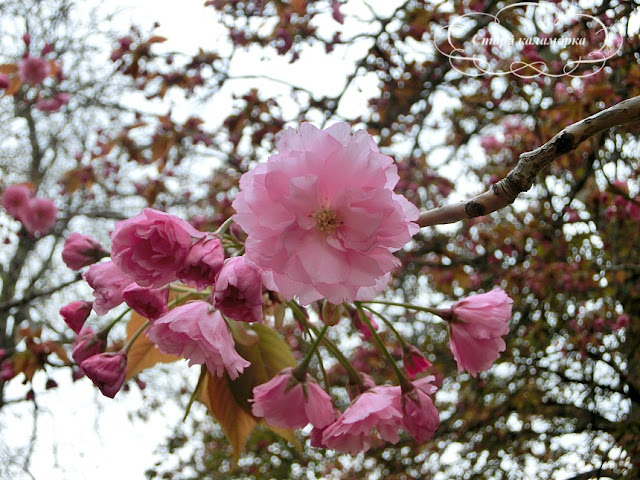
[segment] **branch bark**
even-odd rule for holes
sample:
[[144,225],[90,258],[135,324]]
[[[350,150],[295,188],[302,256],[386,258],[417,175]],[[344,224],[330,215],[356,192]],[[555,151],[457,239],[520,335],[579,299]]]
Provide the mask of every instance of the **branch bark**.
[[421,213],[418,223],[421,227],[452,223],[468,218],[472,218],[486,215],[503,208],[513,203],[519,194],[530,189],[540,171],[561,156],[571,151],[590,137],[613,127],[640,121],[640,95],[623,101],[613,106],[565,128],[542,146],[532,151],[521,154],[517,165],[506,177],[495,184],[487,191],[465,202],[436,208]]

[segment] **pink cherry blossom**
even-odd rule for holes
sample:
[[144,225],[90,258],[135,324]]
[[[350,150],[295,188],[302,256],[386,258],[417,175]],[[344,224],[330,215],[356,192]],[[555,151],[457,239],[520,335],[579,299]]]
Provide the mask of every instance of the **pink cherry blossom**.
[[212,297],[213,303],[223,314],[237,321],[254,322],[262,322],[262,285],[260,273],[252,266],[245,261],[245,256],[229,258],[224,265],[217,279]]
[[20,220],[24,217],[29,207],[29,201],[32,195],[32,190],[29,186],[20,184],[14,184],[5,189],[2,194],[1,201],[3,208],[15,219]]
[[397,386],[378,386],[366,391],[360,395],[356,399],[335,422],[324,431],[321,442],[329,448],[345,453],[355,454],[366,451],[375,443],[380,440],[395,443],[399,440],[398,432],[403,426],[403,416],[401,402],[401,389]]
[[108,252],[104,249],[96,239],[90,236],[74,232],[68,236],[65,241],[62,253],[62,261],[72,270],[79,270],[84,267],[95,263],[105,256],[108,256]]
[[178,274],[180,281],[188,285],[195,286],[199,292],[210,286],[214,285],[216,277],[222,268],[224,260],[224,253],[220,239],[212,235],[206,235],[192,245]]
[[123,290],[123,297],[128,306],[140,315],[150,320],[154,320],[169,311],[167,306],[169,290],[165,288],[155,289],[151,289],[146,287],[142,287],[135,283],[132,283]]
[[404,429],[412,435],[417,442],[422,443],[433,437],[433,435],[439,424],[439,414],[433,403],[430,395],[434,394],[437,388],[429,382],[435,381],[435,376],[427,376],[413,383],[416,388],[404,394],[401,399],[403,416],[403,423]]
[[179,270],[182,268],[194,238],[198,239],[206,235],[196,230],[186,222],[177,217],[152,209],[147,208],[135,217],[116,223],[112,236],[112,246],[111,250],[114,263],[126,274],[133,278],[139,285],[147,287],[160,287],[177,279]]
[[99,315],[103,315],[113,308],[119,305],[124,301],[123,292],[126,287],[133,283],[132,279],[122,273],[112,261],[109,261],[98,264],[91,265],[83,275],[84,280],[93,288],[93,295],[95,298],[93,305],[94,311]]
[[278,153],[241,177],[239,192],[233,203],[236,213],[233,218],[248,235],[245,245],[247,258],[264,271],[263,280],[267,288],[280,292],[288,301],[297,295],[303,305],[324,298],[335,304],[356,300],[369,300],[387,286],[389,272],[401,262],[392,253],[403,247],[417,231],[418,209],[403,197],[392,192],[399,179],[392,157],[381,154],[372,137],[362,129],[351,136],[349,124],[339,123],[323,131],[304,122],[299,130],[287,129],[278,143]]
[[243,370],[251,364],[237,353],[229,328],[219,312],[215,310],[209,303],[202,301],[194,301],[174,308],[154,321],[147,331],[147,337],[159,347],[160,351],[166,354],[182,355],[189,360],[189,365],[200,364],[205,364],[210,373],[221,377],[226,371],[231,379],[236,379]]
[[9,78],[6,74],[0,73],[0,89],[5,89],[9,87],[11,83]]
[[73,345],[72,353],[72,357],[76,364],[80,366],[84,360],[92,356],[97,355],[103,352],[105,348],[105,341],[100,337],[89,327],[85,326],[78,335]]
[[409,378],[413,379],[418,374],[425,371],[429,367],[432,365],[425,357],[422,353],[417,347],[410,345],[405,353],[403,357],[403,362]]
[[21,81],[24,83],[32,85],[40,85],[47,77],[50,74],[51,68],[49,64],[45,59],[31,56],[25,56],[18,64],[18,75]]
[[57,111],[68,102],[71,96],[67,93],[57,93],[54,97],[45,99],[38,100],[34,106],[39,110],[47,113],[51,113]]
[[276,427],[292,429],[301,428],[310,423],[319,429],[325,427],[334,421],[335,415],[330,396],[307,374],[302,382],[293,375],[293,369],[289,368],[282,371],[266,383],[253,388],[252,413],[258,417],[264,417],[268,424]]
[[127,354],[121,351],[119,352],[106,352],[92,356],[86,359],[81,363],[80,367],[88,378],[96,385],[105,396],[112,398],[119,392],[124,382],[126,372],[127,360]]
[[80,301],[74,301],[62,307],[59,312],[68,326],[77,334],[79,334],[83,327],[92,310],[92,302]]
[[452,306],[451,310],[453,317],[450,323],[451,332],[450,341],[450,347],[458,366],[459,371],[466,370],[473,376],[482,371],[488,370],[506,347],[505,343],[502,337],[508,333],[513,301],[502,289],[495,289],[487,293],[473,295],[457,302]]
[[628,201],[626,205],[625,210],[628,216],[632,221],[636,222],[640,221],[640,197],[636,197],[635,201]]
[[53,228],[57,220],[58,214],[58,210],[53,201],[47,198],[36,197],[29,200],[28,206],[21,218],[22,223],[28,232],[32,235],[41,235],[46,233]]

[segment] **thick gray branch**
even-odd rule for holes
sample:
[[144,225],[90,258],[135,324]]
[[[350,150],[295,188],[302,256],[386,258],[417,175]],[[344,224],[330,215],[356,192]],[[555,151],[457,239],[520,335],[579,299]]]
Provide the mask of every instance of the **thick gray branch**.
[[520,193],[529,190],[533,184],[539,172],[560,156],[573,150],[581,143],[596,134],[617,126],[640,121],[640,95],[626,100],[565,128],[544,145],[532,151],[521,154],[517,165],[505,178],[493,185],[491,189],[465,202],[436,208],[422,213],[418,222],[421,227],[452,223],[467,218],[472,218],[489,214],[510,205]]

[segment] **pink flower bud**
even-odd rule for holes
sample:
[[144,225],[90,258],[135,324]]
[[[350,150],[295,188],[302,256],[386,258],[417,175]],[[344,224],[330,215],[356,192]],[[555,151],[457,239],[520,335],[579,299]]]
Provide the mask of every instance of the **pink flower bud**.
[[217,278],[212,298],[214,306],[224,314],[237,321],[252,322],[262,322],[262,286],[261,275],[256,268],[245,261],[245,256],[229,258],[225,263]]
[[41,54],[43,57],[48,54],[54,51],[53,45],[51,43],[47,42],[43,48]]
[[58,214],[58,210],[53,201],[47,198],[38,197],[30,199],[27,210],[21,219],[24,226],[31,235],[41,235],[46,233],[53,228],[57,220]]
[[5,89],[9,87],[10,85],[10,80],[8,76],[6,74],[0,73],[0,89]]
[[167,306],[169,290],[165,288],[156,289],[152,289],[140,286],[133,282],[123,290],[123,297],[128,306],[140,315],[150,320],[154,320],[169,311]]
[[82,328],[92,309],[92,302],[80,301],[74,301],[62,307],[59,312],[68,326],[77,334],[81,333]]
[[133,283],[133,280],[122,273],[112,261],[109,261],[98,264],[93,264],[89,268],[83,275],[84,280],[94,289],[93,294],[95,298],[93,308],[98,315],[103,315],[113,308],[119,305],[124,301],[123,292],[126,287]]
[[402,395],[401,401],[403,416],[403,425],[406,431],[410,433],[418,443],[423,443],[433,437],[433,435],[439,424],[439,414],[433,403],[432,398],[428,395],[436,393],[437,388],[429,383],[436,378],[433,376],[427,376],[415,382],[414,385],[416,388]]
[[127,356],[125,352],[121,351],[119,352],[107,352],[92,356],[82,362],[81,367],[85,374],[100,390],[104,395],[110,398],[114,398],[123,385],[126,372],[127,360]]
[[10,359],[6,359],[0,363],[0,380],[5,382],[15,377],[16,373],[14,369],[13,363]]
[[72,270],[78,270],[86,266],[92,265],[104,257],[108,256],[108,252],[103,248],[97,240],[90,236],[74,232],[66,239],[64,245],[62,253],[62,261]]
[[618,330],[622,328],[626,328],[629,324],[630,323],[630,319],[629,315],[625,314],[621,314],[623,315],[618,316],[615,323],[614,328],[614,330]]
[[458,366],[458,371],[467,370],[474,378],[478,372],[488,370],[506,347],[505,343],[502,337],[508,333],[513,301],[502,289],[495,289],[487,293],[473,295],[457,302],[451,307],[452,318],[450,322],[451,332],[450,347]]
[[39,85],[49,76],[51,69],[49,64],[45,59],[29,56],[25,56],[18,64],[18,76],[22,82],[31,85]]
[[207,235],[199,240],[191,246],[185,259],[182,268],[178,273],[178,277],[183,283],[196,287],[199,292],[210,286],[214,285],[216,278],[222,267],[224,262],[224,252],[219,238],[212,235]]
[[80,333],[73,344],[72,357],[76,364],[80,366],[84,360],[92,356],[97,355],[103,352],[105,348],[105,341],[98,336],[90,327],[85,327]]
[[29,47],[31,42],[31,38],[30,34],[26,33],[25,33],[22,38],[23,38],[23,42],[24,42],[26,47]]
[[38,100],[34,107],[46,113],[51,113],[57,111],[68,102],[71,96],[67,93],[59,93],[51,98]]
[[[368,340],[372,338],[372,333],[368,325],[364,322],[362,320],[358,311],[354,309],[350,312],[352,321],[354,325],[361,335],[364,340]],[[378,329],[378,325],[371,314],[367,311],[364,311],[365,314],[372,326],[377,332]]]
[[288,428],[292,429],[304,427],[309,423],[319,428],[325,427],[333,422],[335,418],[334,410],[330,396],[314,381],[310,375],[306,374],[302,382],[293,375],[293,369],[287,368],[279,373],[265,384],[254,387],[253,391],[252,410],[253,415],[264,418],[268,424],[281,428]]
[[32,190],[29,186],[20,184],[14,184],[5,189],[2,194],[1,201],[3,208],[15,219],[20,220],[25,216],[29,206],[29,202],[32,195]]
[[412,379],[418,374],[425,371],[429,367],[432,365],[424,356],[420,350],[416,346],[410,345],[404,355],[403,360],[405,368],[409,377]]

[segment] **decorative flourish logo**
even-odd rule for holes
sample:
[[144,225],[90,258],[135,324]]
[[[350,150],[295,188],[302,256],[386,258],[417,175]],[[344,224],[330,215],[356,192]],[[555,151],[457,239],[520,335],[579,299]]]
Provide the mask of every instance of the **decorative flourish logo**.
[[540,76],[557,77],[585,77],[593,75],[603,69],[607,60],[619,54],[622,44],[622,36],[611,32],[599,18],[581,12],[574,4],[563,10],[552,2],[519,2],[504,7],[494,15],[482,12],[473,12],[456,17],[452,22],[434,37],[434,44],[437,50],[448,58],[453,69],[466,76],[503,76],[512,74],[522,78],[532,78]]

